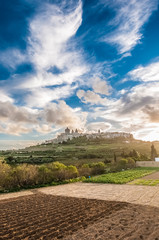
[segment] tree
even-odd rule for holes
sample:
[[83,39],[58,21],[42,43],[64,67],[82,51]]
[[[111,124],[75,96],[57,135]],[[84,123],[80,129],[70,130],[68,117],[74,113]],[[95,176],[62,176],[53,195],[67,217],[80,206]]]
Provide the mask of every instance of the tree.
[[151,161],[155,161],[155,157],[159,156],[158,155],[156,150],[153,144],[151,146]]
[[114,162],[117,162],[117,157],[115,153],[114,154]]

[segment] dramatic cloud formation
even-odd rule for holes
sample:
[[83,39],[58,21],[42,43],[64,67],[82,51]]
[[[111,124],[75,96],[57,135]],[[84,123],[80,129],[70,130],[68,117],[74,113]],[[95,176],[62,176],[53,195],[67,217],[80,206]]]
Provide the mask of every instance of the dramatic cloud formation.
[[92,132],[96,132],[100,130],[101,131],[107,131],[111,128],[111,124],[110,123],[102,122],[91,122],[93,123],[89,123],[89,125],[87,127],[88,131]]
[[19,49],[10,48],[8,49],[0,52],[1,57],[0,58],[0,63],[8,68],[15,69],[16,66],[21,64],[27,60],[25,55],[21,53]]
[[71,40],[71,39],[75,34],[80,26],[82,21],[82,4],[79,0],[76,5],[72,8],[66,11],[65,7],[67,7],[66,3],[61,6],[54,5],[50,4],[45,4],[40,12],[30,23],[30,35],[28,38],[29,45],[28,52],[28,56],[36,69],[37,74],[30,78],[25,80],[21,86],[22,87],[28,88],[29,85],[33,87],[41,87],[55,85],[60,85],[64,83],[71,84],[76,81],[87,71],[87,67],[83,64],[84,60],[80,51],[76,47],[75,41]]
[[7,95],[4,91],[0,90],[0,101],[3,102],[13,102],[14,101],[10,96],[9,98],[8,93]]
[[58,100],[60,99],[69,97],[74,91],[74,90],[76,87],[75,86],[71,87],[70,85],[65,85],[67,86],[52,88],[54,89],[46,88],[37,88],[30,90],[30,94],[27,95],[25,99],[25,103],[26,102],[28,106],[32,107],[36,107],[40,108],[45,106],[49,103],[54,100]]
[[78,89],[77,95],[82,102],[84,103],[99,104],[103,105],[104,104],[108,101],[107,100],[106,98],[99,97],[101,96],[97,94],[92,91],[88,90],[89,91],[79,90]]
[[158,91],[159,87],[159,82],[155,83],[151,83],[141,84],[132,88],[130,92],[126,93],[119,99],[115,101],[109,101],[109,104],[106,104],[105,107],[99,108],[94,108],[94,112],[90,113],[94,119],[100,116],[106,120],[106,122],[112,125],[111,129],[115,130],[119,129],[119,125],[121,131],[126,131],[131,132],[139,139],[142,131],[142,138],[147,139],[147,134],[151,131],[150,127],[155,126],[151,123],[159,123],[158,105],[159,99]]
[[159,17],[158,0],[129,0],[117,0],[110,1],[106,0],[94,1],[73,0],[69,1],[64,0],[54,1],[47,0],[33,1],[25,1],[17,0],[14,6],[12,0],[8,0],[1,5],[0,12],[2,18],[0,24],[0,138],[11,138],[10,135],[20,136],[24,139],[52,138],[66,127],[77,128],[86,131],[96,131],[100,129],[104,131],[126,131],[134,133],[136,137],[144,139],[158,139],[159,134],[159,63],[158,59],[159,53],[158,15]]
[[155,62],[153,63],[152,63],[144,67],[142,66],[140,66],[133,70],[128,73],[128,75],[132,80],[148,82],[151,81],[159,81],[159,62]]
[[29,112],[25,107],[17,107],[12,104],[13,103],[7,102],[0,102],[0,119],[10,120],[17,123],[20,122],[35,123],[36,121],[36,115],[33,114],[33,112]]
[[86,119],[86,114],[81,112],[80,111],[80,116],[78,116],[78,113],[74,111],[63,101],[60,101],[59,104],[53,103],[49,104],[43,111],[42,113],[44,120],[45,118],[47,122],[50,123],[61,126],[68,126],[73,128],[77,128],[81,129],[84,128],[85,123]]
[[19,136],[22,134],[26,134],[30,132],[32,130],[30,129],[26,126],[26,128],[24,125],[20,125],[16,123],[9,123],[5,125],[3,123],[3,127],[0,123],[0,133],[12,135]]
[[99,78],[95,78],[93,81],[92,86],[94,91],[97,93],[105,95],[109,95],[110,94],[111,86],[108,85],[106,81],[103,81]]
[[142,31],[142,26],[146,23],[154,10],[157,10],[157,6],[158,2],[157,0],[152,1],[150,0],[128,0],[130,1],[122,0],[118,0],[116,1],[112,1],[109,3],[110,7],[114,9],[116,11],[116,15],[114,19],[110,22],[111,25],[116,27],[114,31],[108,35],[105,39],[105,41],[111,44],[113,44],[117,46],[119,53],[123,53],[131,51],[132,47],[133,49],[136,44],[138,44],[143,35],[142,34],[141,29]]
[[73,109],[67,105],[64,101],[60,101],[59,103],[51,103],[41,110],[33,110],[28,108],[22,107],[17,107],[11,103],[9,102],[0,102],[0,121],[5,122],[0,125],[0,132],[3,133],[8,133],[9,135],[9,130],[11,130],[10,134],[17,135],[21,133],[26,133],[30,132],[35,129],[37,132],[41,133],[45,133],[52,132],[53,130],[53,125],[56,126],[63,127],[67,126],[80,129],[84,129],[87,114],[83,112],[79,111],[79,109]]

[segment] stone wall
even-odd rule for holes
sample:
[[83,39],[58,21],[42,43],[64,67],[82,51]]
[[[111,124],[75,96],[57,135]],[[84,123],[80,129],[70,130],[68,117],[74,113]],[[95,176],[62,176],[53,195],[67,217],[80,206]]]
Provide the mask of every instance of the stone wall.
[[136,161],[136,166],[139,167],[159,167],[159,162],[151,161]]

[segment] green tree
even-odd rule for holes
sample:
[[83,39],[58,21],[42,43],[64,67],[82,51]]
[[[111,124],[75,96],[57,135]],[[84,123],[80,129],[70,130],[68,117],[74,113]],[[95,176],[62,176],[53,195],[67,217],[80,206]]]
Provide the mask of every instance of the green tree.
[[115,153],[114,154],[114,162],[117,162],[117,157]]
[[156,150],[153,144],[151,146],[151,160],[154,161],[155,161],[155,157],[159,156],[158,155]]

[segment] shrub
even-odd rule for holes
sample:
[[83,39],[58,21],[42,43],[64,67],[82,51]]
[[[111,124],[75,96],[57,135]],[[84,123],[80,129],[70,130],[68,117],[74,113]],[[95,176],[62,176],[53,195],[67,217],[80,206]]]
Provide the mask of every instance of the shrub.
[[38,183],[38,174],[37,167],[32,165],[23,164],[12,168],[11,172],[10,173],[10,181],[12,181],[12,184],[11,184],[13,188],[19,187],[23,187],[31,185],[34,185]]
[[121,169],[126,169],[127,167],[128,160],[123,158],[124,159],[122,159],[115,163],[111,164],[110,169],[111,172],[117,172],[123,170]]
[[10,164],[15,163],[15,158],[13,156],[9,156],[6,158],[6,162]]
[[84,176],[87,177],[91,175],[91,169],[88,164],[83,164],[81,168],[79,168],[79,174],[80,176]]
[[111,160],[110,159],[106,159],[105,158],[104,163],[107,164],[111,163]]
[[123,158],[124,159],[119,160],[118,165],[120,167],[123,169],[126,169],[127,168],[128,160]]
[[99,163],[95,163],[91,164],[91,175],[103,174],[105,171],[105,164],[102,162],[97,162]]
[[123,158],[116,163],[112,164],[110,167],[110,171],[112,172],[116,172],[120,171],[124,169],[125,170],[129,168],[134,168],[136,165],[134,159],[130,157],[126,158],[128,159],[124,158]]
[[38,167],[38,183],[40,184],[44,184],[52,181],[51,175],[51,171],[45,166],[47,165],[42,165]]
[[136,164],[134,159],[129,157],[127,160],[128,160],[127,167],[128,168],[133,168],[137,165]]
[[9,176],[11,171],[11,167],[7,164],[0,162],[0,188],[6,188],[10,185],[9,182],[10,182],[9,180]]
[[53,181],[61,181],[65,180],[66,174],[66,168],[67,168],[63,163],[55,162],[48,165],[49,170],[50,169],[52,176]]
[[71,165],[66,168],[65,179],[67,179],[76,178],[78,175],[78,171],[76,167],[72,165]]

